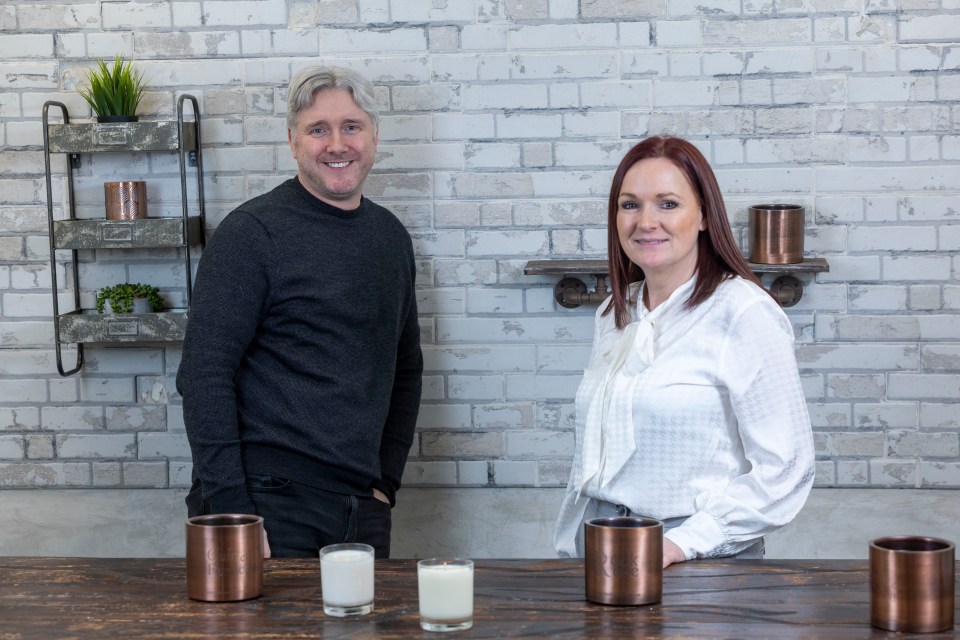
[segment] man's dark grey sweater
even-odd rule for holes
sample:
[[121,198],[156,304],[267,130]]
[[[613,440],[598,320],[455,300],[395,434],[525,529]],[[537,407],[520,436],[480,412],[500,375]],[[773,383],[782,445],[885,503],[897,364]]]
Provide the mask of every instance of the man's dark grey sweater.
[[413,437],[421,392],[422,359],[414,287],[415,269],[411,238],[400,222],[387,210],[365,199],[357,210],[345,211],[325,204],[309,194],[295,178],[240,206],[224,219],[209,242],[199,264],[177,383],[183,402],[187,433],[204,498],[214,513],[256,513],[245,488],[245,474],[272,475],[338,493],[366,495],[379,488],[393,503]]

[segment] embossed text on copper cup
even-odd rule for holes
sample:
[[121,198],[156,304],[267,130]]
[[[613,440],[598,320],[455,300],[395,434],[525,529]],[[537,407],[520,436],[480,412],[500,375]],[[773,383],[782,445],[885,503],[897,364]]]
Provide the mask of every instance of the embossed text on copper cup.
[[888,536],[871,541],[869,545],[871,624],[875,627],[887,630],[920,633],[952,630],[954,625],[955,545],[950,541],[933,537],[913,536]]
[[248,514],[214,514],[189,518],[186,523],[186,572],[188,597],[195,600],[214,602],[247,600],[261,596],[263,588],[263,574],[262,517]]
[[147,218],[147,202],[146,183],[142,181],[123,181],[119,182],[108,182],[104,183],[106,218],[110,220],[130,220]]
[[657,519],[640,517],[607,517],[593,519],[584,523],[585,559],[585,585],[586,599],[597,603],[615,605],[639,605],[660,602],[662,595],[663,523]]

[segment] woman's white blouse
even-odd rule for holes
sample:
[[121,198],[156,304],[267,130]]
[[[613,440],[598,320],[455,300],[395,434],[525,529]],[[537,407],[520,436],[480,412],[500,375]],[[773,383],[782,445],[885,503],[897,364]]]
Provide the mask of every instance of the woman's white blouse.
[[[622,332],[616,329],[613,311],[603,317],[609,299],[598,308],[592,353],[576,397],[576,452],[567,491],[557,524],[555,545],[559,555],[576,555],[575,539],[588,501],[593,498],[627,506],[632,512],[660,519],[689,517],[683,524],[664,534],[690,558],[731,555],[748,547],[756,539],[791,521],[804,504],[814,478],[814,455],[811,426],[794,355],[792,326],[784,313],[766,292],[741,277],[723,281],[709,299],[691,310],[683,307],[696,282],[694,277],[651,312],[636,304],[632,321]],[[634,284],[629,293],[631,301],[641,300],[642,284]]]

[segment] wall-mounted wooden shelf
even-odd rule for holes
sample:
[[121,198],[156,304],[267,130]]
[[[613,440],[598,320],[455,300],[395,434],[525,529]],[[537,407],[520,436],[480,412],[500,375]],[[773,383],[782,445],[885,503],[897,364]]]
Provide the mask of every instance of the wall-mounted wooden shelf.
[[[535,260],[527,262],[524,269],[524,275],[557,275],[562,277],[555,287],[554,296],[558,303],[565,308],[575,308],[588,303],[601,303],[610,293],[606,281],[609,275],[607,259],[556,259],[554,260]],[[773,273],[782,275],[773,281],[769,288],[783,307],[794,306],[802,296],[803,290],[802,283],[792,274],[801,273],[829,272],[829,266],[825,258],[805,258],[802,263],[773,265],[747,262],[751,270],[756,274]],[[582,279],[577,276],[590,275],[596,279],[594,291],[589,291]]]

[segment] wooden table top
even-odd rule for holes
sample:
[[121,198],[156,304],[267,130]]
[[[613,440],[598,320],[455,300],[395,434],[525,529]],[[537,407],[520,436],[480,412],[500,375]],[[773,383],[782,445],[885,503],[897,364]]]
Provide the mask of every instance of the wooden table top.
[[[378,560],[376,564],[376,600],[373,614],[352,618],[333,618],[323,614],[318,560],[273,559],[265,561],[264,597],[240,603],[201,603],[186,598],[184,559],[0,558],[0,640],[93,638],[104,639],[151,638],[174,639],[197,638],[332,638],[367,639],[535,637],[546,638],[904,638],[909,636],[872,629],[869,624],[869,580],[866,560],[813,560],[697,561],[675,565],[665,570],[663,602],[639,607],[602,606],[584,601],[583,561],[568,559],[530,560],[475,560],[474,629],[450,634],[427,633],[419,629],[415,560]],[[954,638],[954,633],[917,635],[922,638]]]

